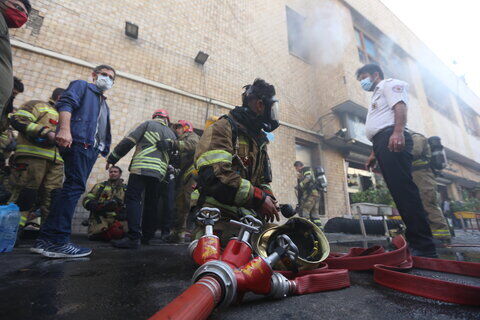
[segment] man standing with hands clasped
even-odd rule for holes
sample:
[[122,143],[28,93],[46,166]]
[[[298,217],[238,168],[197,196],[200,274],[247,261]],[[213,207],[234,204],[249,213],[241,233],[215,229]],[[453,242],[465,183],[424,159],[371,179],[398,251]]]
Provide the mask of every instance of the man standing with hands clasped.
[[384,178],[401,216],[407,228],[406,235],[412,255],[428,257],[437,257],[436,251],[424,208],[422,204],[418,189],[413,181],[411,173],[413,141],[411,135],[405,130],[407,121],[408,85],[405,81],[393,79],[384,79],[383,72],[380,67],[374,64],[368,64],[357,70],[356,76],[364,90],[373,93],[366,120],[366,136],[373,144],[373,150],[366,164],[367,169],[372,168],[378,163]]
[[110,114],[104,93],[113,86],[116,74],[114,69],[107,65],[100,65],[92,70],[92,83],[82,80],[72,81],[55,105],[59,113],[58,129],[55,138],[57,145],[63,149],[62,156],[64,163],[65,179],[62,188],[52,196],[51,210],[45,222],[40,229],[40,234],[31,251],[52,258],[76,258],[90,255],[92,250],[88,248],[82,248],[70,242],[71,227],[73,215],[78,201],[85,190],[87,180],[99,155],[106,156],[109,152],[111,142],[110,123]]

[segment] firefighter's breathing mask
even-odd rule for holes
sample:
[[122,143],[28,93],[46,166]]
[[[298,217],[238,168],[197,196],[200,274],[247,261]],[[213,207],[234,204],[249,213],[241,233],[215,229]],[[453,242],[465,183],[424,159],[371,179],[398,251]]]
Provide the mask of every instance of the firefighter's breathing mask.
[[264,113],[262,117],[263,130],[266,132],[271,132],[278,128],[279,124],[279,103],[275,96],[268,98],[263,98],[261,99],[265,107]]

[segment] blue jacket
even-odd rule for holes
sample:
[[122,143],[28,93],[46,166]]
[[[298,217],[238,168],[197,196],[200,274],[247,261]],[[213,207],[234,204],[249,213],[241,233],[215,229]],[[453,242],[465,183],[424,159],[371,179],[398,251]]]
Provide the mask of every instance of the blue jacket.
[[[66,91],[61,96],[56,105],[58,112],[65,111],[72,113],[71,120],[71,131],[73,142],[93,146],[95,142],[95,137],[98,119],[101,103],[101,99],[106,99],[96,85],[82,80],[71,81]],[[107,106],[108,115],[107,120],[107,139],[105,148],[102,153],[103,156],[108,155],[111,143],[110,116],[108,105]]]

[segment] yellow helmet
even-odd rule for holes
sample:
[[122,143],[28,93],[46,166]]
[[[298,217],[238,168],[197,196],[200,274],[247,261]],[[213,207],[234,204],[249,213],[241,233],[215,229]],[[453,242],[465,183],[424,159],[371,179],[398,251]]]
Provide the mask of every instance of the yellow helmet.
[[205,123],[205,128],[203,129],[206,129],[212,125],[214,123],[219,120],[220,117],[218,116],[211,116],[209,117],[208,117]]
[[269,228],[259,235],[258,239],[253,244],[253,248],[258,255],[265,258],[275,250],[276,246],[276,240],[279,235],[285,234],[292,240],[299,250],[298,256],[294,262],[283,259],[275,265],[275,269],[280,270],[311,270],[317,268],[320,263],[327,258],[330,252],[329,242],[319,227],[306,219],[298,217],[292,217],[285,224]]

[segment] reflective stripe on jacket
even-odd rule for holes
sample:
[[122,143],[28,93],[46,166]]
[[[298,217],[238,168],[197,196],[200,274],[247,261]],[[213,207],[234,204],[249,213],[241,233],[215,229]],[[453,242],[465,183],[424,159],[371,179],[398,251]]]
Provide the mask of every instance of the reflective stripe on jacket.
[[147,120],[138,126],[125,137],[121,140],[107,159],[108,162],[114,164],[120,160],[124,156],[136,145],[135,153],[132,158],[129,169],[130,173],[147,176],[155,177],[162,181],[164,177],[169,163],[170,156],[166,150],[158,150],[156,144],[158,141],[166,139],[176,139],[175,135],[171,129],[167,127],[165,120],[161,119]]
[[22,105],[18,111],[11,115],[10,120],[12,127],[19,131],[14,158],[24,156],[41,158],[53,161],[57,163],[64,163],[56,146],[50,146],[40,141],[46,141],[48,132],[56,132],[59,116],[58,112],[52,104],[37,100],[31,100]]
[[[269,161],[266,148],[266,138],[264,143],[258,145],[255,139],[248,134],[238,122],[237,141],[233,141],[233,127],[227,118],[221,118],[205,130],[198,144],[195,155],[195,166],[198,171],[198,185],[205,198],[206,205],[217,207],[234,215],[238,215],[242,208],[253,209],[254,187],[270,190],[269,181],[265,171],[270,169],[264,165]],[[235,121],[231,113],[229,117]]]

